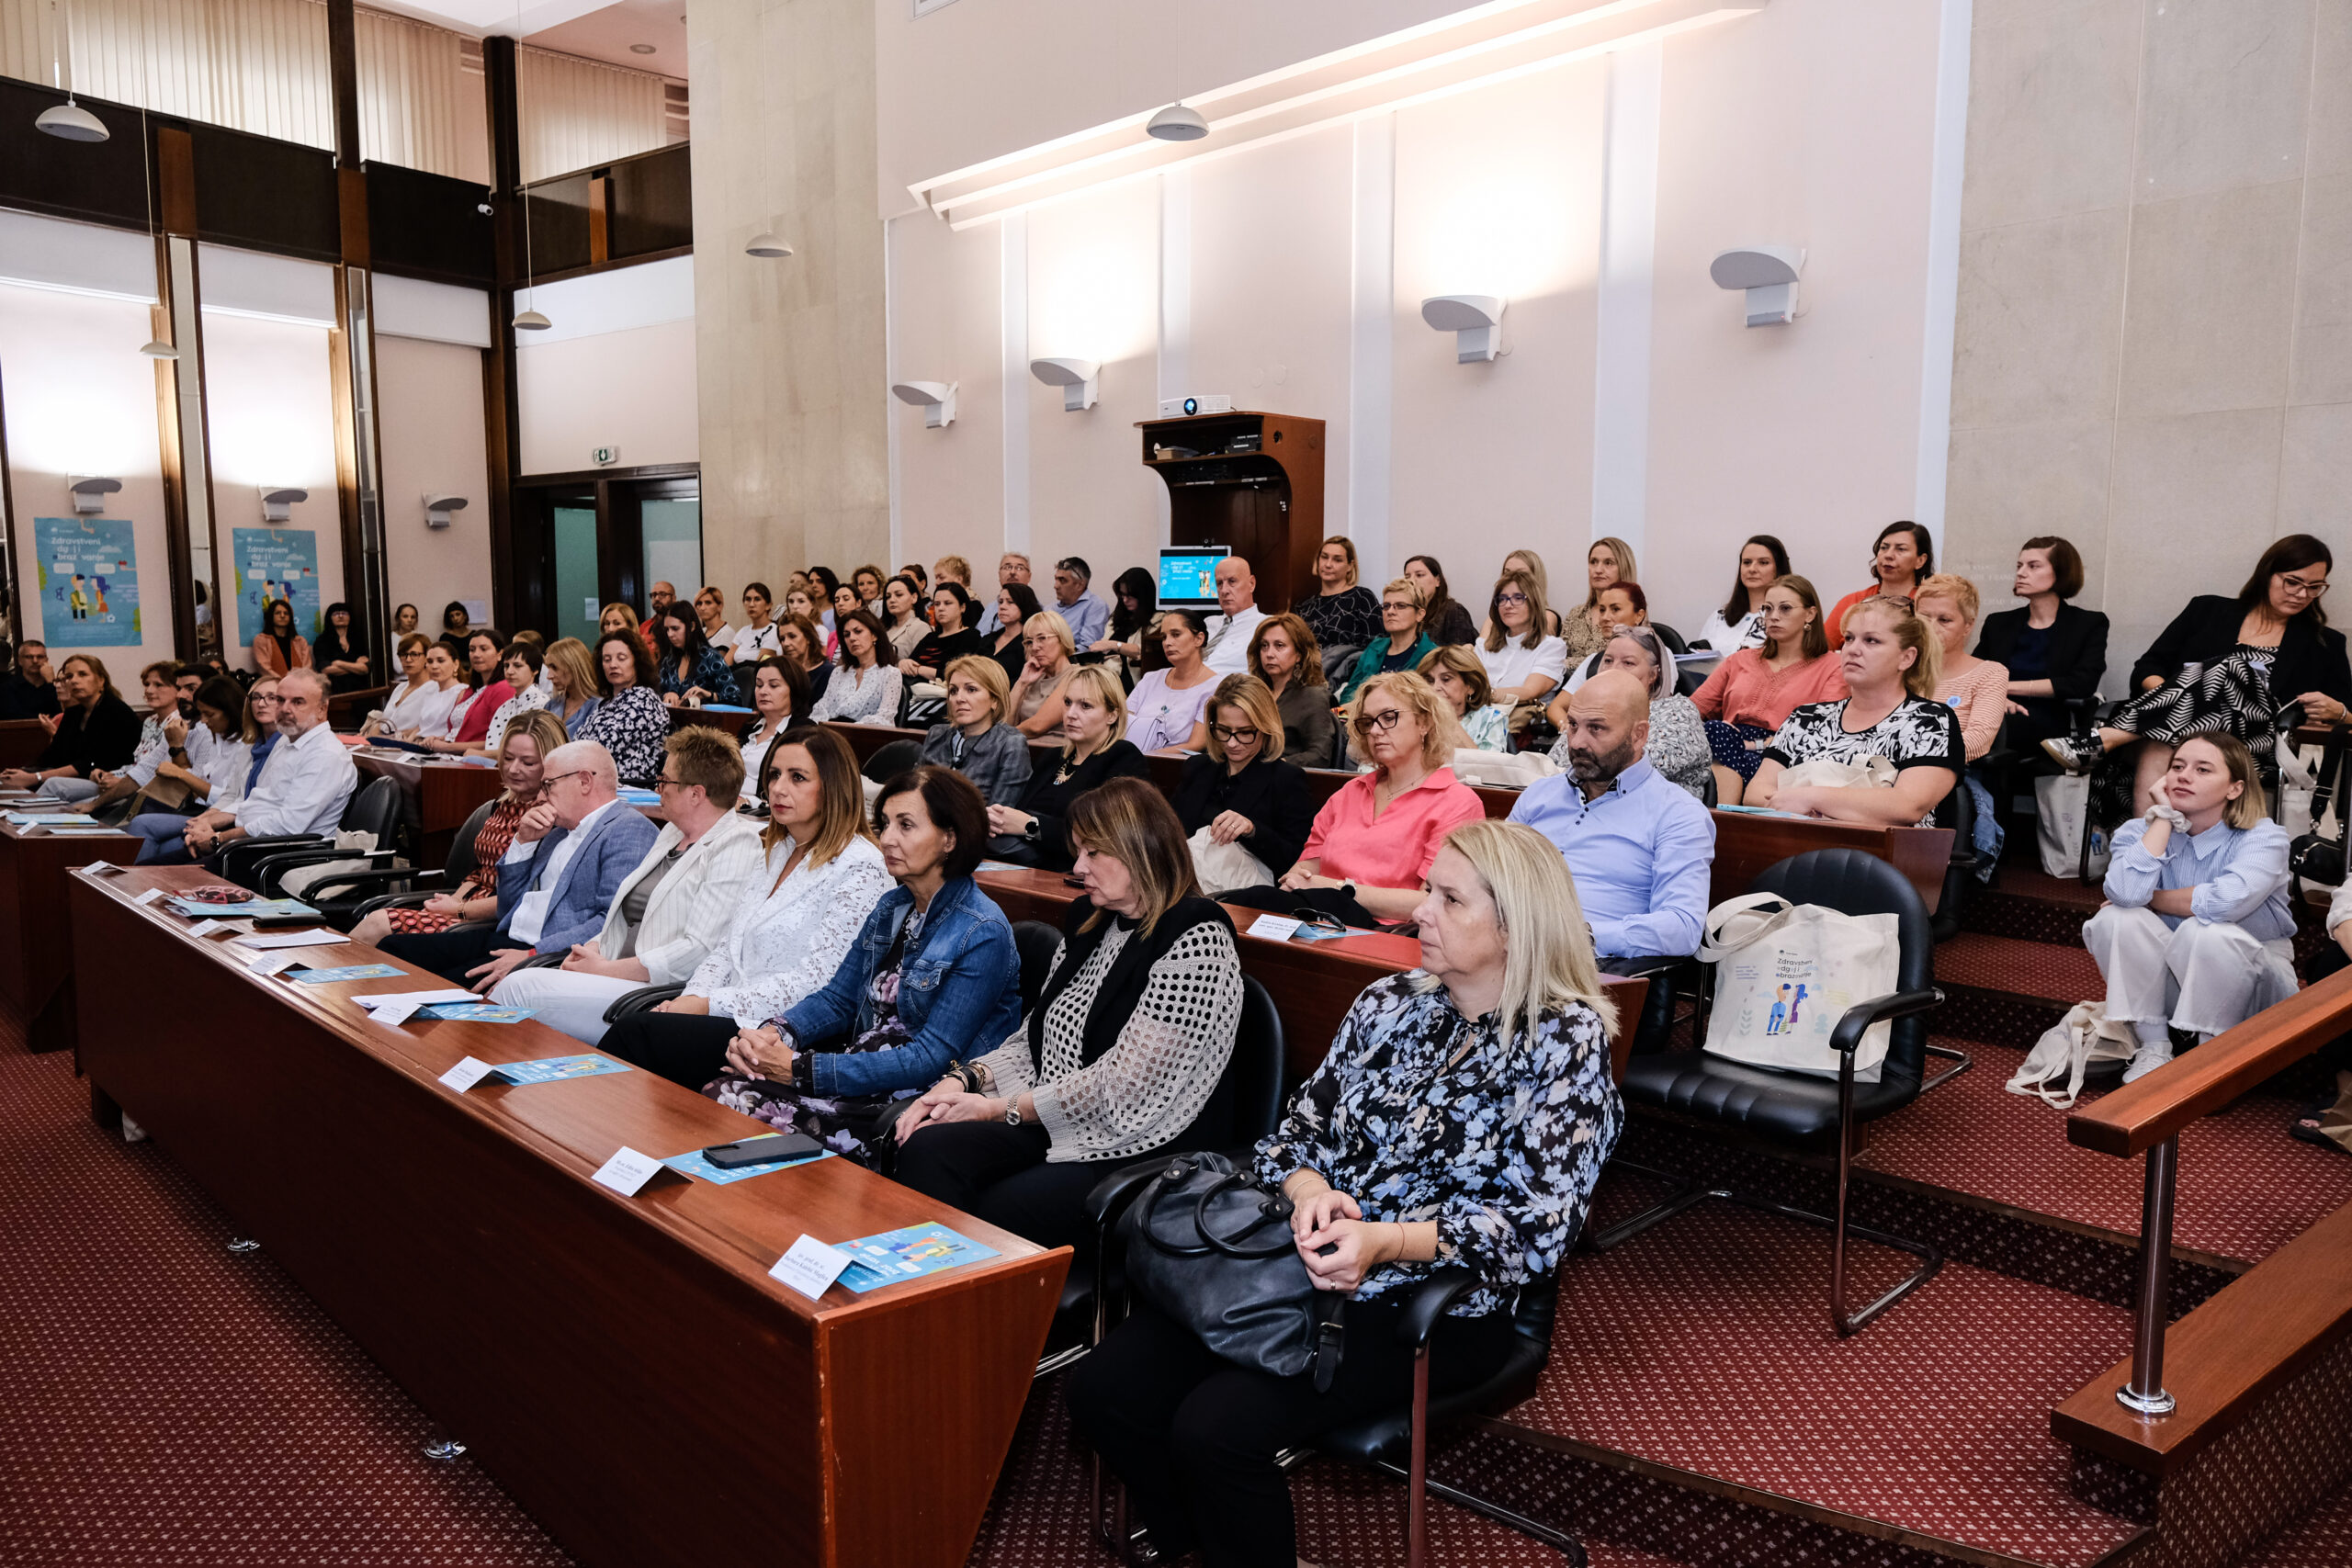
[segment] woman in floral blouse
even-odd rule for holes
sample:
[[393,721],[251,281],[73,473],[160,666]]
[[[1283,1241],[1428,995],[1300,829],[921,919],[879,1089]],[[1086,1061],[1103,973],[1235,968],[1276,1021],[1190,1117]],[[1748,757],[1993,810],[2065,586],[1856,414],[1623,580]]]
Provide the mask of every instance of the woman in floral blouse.
[[597,740],[612,754],[618,777],[624,781],[650,781],[659,776],[671,724],[669,711],[656,689],[652,658],[634,628],[604,633],[596,645],[601,700],[595,712],[582,728],[579,739]]
[[1328,1391],[1317,1393],[1310,1372],[1285,1380],[1225,1361],[1174,1320],[1144,1303],[1069,1376],[1068,1397],[1076,1424],[1127,1486],[1163,1561],[1196,1549],[1208,1567],[1295,1562],[1294,1523],[1286,1480],[1275,1456],[1332,1427],[1402,1404],[1412,1394],[1415,1352],[1396,1337],[1408,1290],[1442,1266],[1467,1267],[1477,1282],[1435,1326],[1427,1367],[1433,1396],[1474,1384],[1495,1372],[1508,1350],[1517,1293],[1535,1276],[1556,1269],[1576,1241],[1623,1117],[1606,1044],[1611,1015],[1574,887],[1556,848],[1523,825],[1482,820],[1453,829],[1435,862],[1419,910],[1422,968],[1377,981],[1361,995],[1280,1128],[1258,1146],[1258,1174],[1283,1189],[1298,1252],[1317,1287],[1344,1293],[1344,1354]]
[[373,945],[392,933],[424,934],[444,931],[465,921],[495,920],[498,917],[497,880],[501,861],[511,845],[523,814],[539,800],[546,755],[567,741],[560,721],[542,710],[532,710],[510,719],[500,739],[499,768],[505,788],[477,832],[471,848],[476,868],[456,889],[435,894],[420,905],[379,908],[366,915],[354,929],[351,941]]

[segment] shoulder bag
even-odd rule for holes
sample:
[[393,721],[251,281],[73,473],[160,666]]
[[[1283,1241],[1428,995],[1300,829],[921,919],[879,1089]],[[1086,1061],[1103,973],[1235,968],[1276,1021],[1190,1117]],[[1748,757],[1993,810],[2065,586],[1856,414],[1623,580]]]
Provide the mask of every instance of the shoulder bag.
[[[1840,1055],[1830,1044],[1831,1032],[1849,1006],[1897,990],[1900,921],[1892,912],[1856,917],[1817,905],[1794,905],[1778,894],[1749,894],[1725,901],[1710,911],[1697,956],[1714,966],[1713,998],[1704,1051],[1726,1059],[1786,1072],[1837,1077]],[[1890,1044],[1891,1024],[1883,1021],[1867,1030],[1853,1059],[1856,1082],[1876,1083]]]

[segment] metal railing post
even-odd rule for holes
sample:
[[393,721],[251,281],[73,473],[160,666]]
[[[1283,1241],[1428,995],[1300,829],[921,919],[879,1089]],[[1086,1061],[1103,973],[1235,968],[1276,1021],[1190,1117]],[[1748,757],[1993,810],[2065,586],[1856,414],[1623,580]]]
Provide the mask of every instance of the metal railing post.
[[2148,1149],[2145,1162],[2142,1236],[2132,1377],[2116,1395],[2120,1404],[2144,1416],[2160,1416],[2174,1410],[2176,1400],[2163,1388],[2163,1358],[2167,1318],[2177,1134]]

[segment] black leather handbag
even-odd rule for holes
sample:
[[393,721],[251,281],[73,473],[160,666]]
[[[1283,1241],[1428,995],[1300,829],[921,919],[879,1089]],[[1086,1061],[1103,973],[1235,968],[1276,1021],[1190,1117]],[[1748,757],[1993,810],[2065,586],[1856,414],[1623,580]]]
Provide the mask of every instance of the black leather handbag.
[[[2342,885],[2346,873],[2345,825],[2347,816],[2346,807],[2352,802],[2338,802],[2338,833],[2332,839],[2315,831],[2297,836],[2290,844],[2290,874],[2305,881],[2330,886]],[[2331,799],[2342,786],[2346,746],[2333,742],[2326,747],[2315,781],[2312,814],[2315,825],[2325,818]]]
[[1121,1219],[1129,1289],[1166,1314],[1193,1330],[1215,1353],[1237,1364],[1287,1378],[1311,1371],[1317,1393],[1327,1392],[1341,1360],[1343,1293],[1316,1290],[1292,1239],[1292,1202],[1220,1155],[1202,1153],[1176,1156],[1145,1189]]

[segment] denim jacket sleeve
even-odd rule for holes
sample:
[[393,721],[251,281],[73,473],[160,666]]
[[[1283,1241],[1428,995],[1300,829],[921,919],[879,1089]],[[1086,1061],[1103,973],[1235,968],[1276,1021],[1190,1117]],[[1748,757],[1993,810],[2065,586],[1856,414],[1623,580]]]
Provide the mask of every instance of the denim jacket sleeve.
[[815,1051],[828,1043],[847,1038],[854,1030],[860,1003],[877,954],[888,948],[880,934],[890,931],[911,901],[895,887],[876,905],[828,984],[792,1007],[779,1021],[799,1048]]
[[820,1052],[810,1057],[810,1082],[818,1094],[871,1094],[927,1088],[940,1078],[951,1060],[968,1060],[998,1043],[1020,1025],[1019,964],[1010,926],[991,902],[975,890],[954,912],[956,918],[924,942],[922,951],[907,963],[901,979],[901,1008],[909,1010],[910,992],[927,991],[931,996],[916,1037],[904,1046],[858,1053]]

